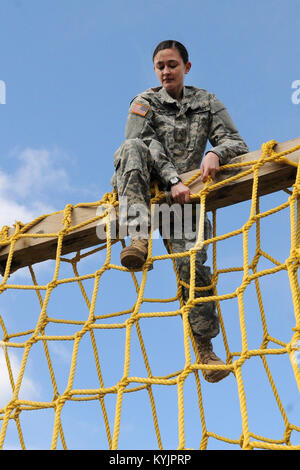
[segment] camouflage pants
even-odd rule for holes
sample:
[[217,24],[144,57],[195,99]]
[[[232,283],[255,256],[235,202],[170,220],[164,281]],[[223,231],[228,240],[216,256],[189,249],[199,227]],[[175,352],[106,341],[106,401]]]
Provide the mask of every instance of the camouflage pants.
[[[152,170],[153,166],[149,149],[141,139],[128,139],[121,146],[115,154],[115,173],[111,183],[116,187],[119,197],[127,197],[128,211],[122,218],[128,217],[127,223],[134,224],[136,217],[136,210],[130,215],[130,207],[136,205],[140,208],[139,221],[149,229],[151,223],[150,212],[150,184],[154,177]],[[189,312],[189,322],[195,339],[215,337],[219,332],[219,321],[214,302],[210,301],[196,304]],[[163,241],[168,253],[181,253],[187,251],[193,247],[197,239],[197,228],[196,205],[193,205],[192,225],[183,227],[183,217],[180,223],[182,227],[180,237],[174,228],[175,216],[171,217],[170,228],[168,238],[164,237],[162,221],[159,226]],[[207,253],[205,247],[197,252],[196,259],[196,272],[195,287],[209,286],[211,282],[211,272],[209,267],[204,265],[207,259]],[[174,259],[180,279],[187,285],[190,281],[190,257],[186,256]],[[213,295],[212,289],[201,291],[195,289],[195,298]],[[211,224],[206,216],[204,230],[206,239],[211,236]],[[189,296],[189,288],[183,285],[182,290],[183,298],[186,303]],[[119,224],[124,222],[120,219]]]

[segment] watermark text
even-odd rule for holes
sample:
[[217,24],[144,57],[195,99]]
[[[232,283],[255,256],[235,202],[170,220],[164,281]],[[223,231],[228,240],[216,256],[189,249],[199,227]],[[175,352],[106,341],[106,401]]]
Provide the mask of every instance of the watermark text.
[[291,88],[296,90],[292,93],[291,97],[291,100],[293,104],[299,104],[300,102],[300,80],[294,80],[292,83]]
[[0,80],[0,104],[6,104],[6,85],[4,81],[2,80]]
[[[98,238],[102,240],[106,239],[107,233],[107,224],[109,220],[110,239],[124,239],[128,236],[135,238],[140,238],[147,239],[152,231],[152,238],[159,238],[159,232],[163,239],[169,239],[173,238],[178,240],[183,238],[188,241],[196,241],[200,218],[200,204],[195,205],[187,204],[181,205],[177,203],[171,204],[164,203],[151,205],[151,209],[141,203],[136,203],[129,205],[126,196],[119,198],[119,204],[117,209],[113,206],[109,204],[105,204],[98,206],[96,214],[101,217],[97,226],[96,231]],[[205,239],[209,235],[205,232]]]

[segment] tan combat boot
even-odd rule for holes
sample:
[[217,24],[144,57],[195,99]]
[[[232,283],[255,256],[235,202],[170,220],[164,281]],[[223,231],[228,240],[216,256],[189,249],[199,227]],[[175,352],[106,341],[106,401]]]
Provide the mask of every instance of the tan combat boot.
[[[211,340],[207,339],[198,341],[197,344],[201,363],[211,365],[225,365],[223,361],[214,353]],[[215,383],[221,380],[230,374],[230,370],[218,369],[220,370],[214,369],[204,369],[203,372],[204,378],[209,382]]]
[[148,240],[142,239],[131,239],[130,245],[126,247],[121,251],[120,258],[121,264],[125,267],[129,269],[141,269],[145,262],[147,258],[148,250]]

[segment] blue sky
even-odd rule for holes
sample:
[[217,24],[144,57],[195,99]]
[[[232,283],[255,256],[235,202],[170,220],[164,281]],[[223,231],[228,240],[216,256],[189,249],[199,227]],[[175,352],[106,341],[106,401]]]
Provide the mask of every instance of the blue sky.
[[[2,0],[0,6],[0,79],[6,86],[5,104],[0,104],[1,137],[0,142],[0,225],[12,225],[16,219],[26,222],[43,213],[63,209],[65,205],[99,200],[110,188],[113,153],[122,142],[129,103],[134,96],[149,87],[158,85],[152,66],[152,51],[160,40],[173,38],[183,42],[189,50],[192,67],[185,83],[210,90],[225,104],[251,151],[259,149],[262,143],[272,139],[281,142],[299,137],[300,104],[292,103],[292,82],[300,80],[299,31],[300,3],[295,0],[256,0],[249,2],[238,0],[137,1],[55,0]],[[277,439],[283,436],[283,425],[258,359],[252,359],[243,370],[246,384],[250,427],[253,433]],[[159,375],[178,370],[185,364],[180,318],[141,320],[153,371]],[[238,440],[241,433],[240,411],[235,381],[231,378],[217,385],[202,383],[209,431]],[[107,448],[99,405],[75,402],[65,406],[62,418],[69,448]],[[157,448],[146,391],[125,396],[119,448]],[[295,321],[286,272],[262,280],[263,295],[272,335],[289,342]],[[39,306],[32,292],[24,293],[5,291],[0,300],[1,315],[10,332],[36,323]],[[131,307],[136,294],[129,275],[109,272],[103,276],[99,311],[108,313]],[[122,375],[124,331],[105,330],[97,335],[102,351],[104,383],[114,384]],[[177,415],[177,393],[175,387],[153,387],[156,396],[165,448],[176,448],[178,440]],[[299,425],[299,409],[298,392],[288,360],[280,356],[270,360],[283,404],[292,423]],[[262,222],[263,233],[262,242],[265,251],[284,261],[288,255],[289,215],[287,211]],[[21,415],[28,448],[50,448],[53,423],[53,409]],[[52,399],[42,352],[38,345],[31,353],[23,395],[39,401]],[[87,311],[77,291],[68,294],[68,286],[54,291],[49,307],[49,315],[58,318],[86,318]],[[185,386],[187,447],[198,448],[201,437],[193,379],[189,378]],[[153,297],[171,297],[177,292],[170,265],[166,261],[150,272],[147,293]],[[258,347],[262,338],[255,292],[251,285],[245,297],[249,346]],[[218,222],[221,234],[240,227],[249,217],[249,203],[245,203],[219,211]],[[61,394],[66,386],[72,343],[51,344]],[[85,365],[91,356],[90,346],[87,340],[82,347],[76,378],[79,388],[97,387],[95,371]],[[236,300],[222,303],[233,352],[240,348],[240,334]],[[224,242],[218,253],[219,266],[242,265],[241,240]],[[219,292],[230,292],[242,281],[239,273],[220,281]],[[53,273],[53,262],[37,265],[38,281],[48,283]],[[133,375],[145,374],[136,342],[133,337]],[[104,260],[102,254],[81,264],[82,272],[94,272]],[[8,429],[5,444],[7,448],[18,448],[18,439],[13,423]],[[286,194],[276,194],[263,199],[262,207],[271,207],[285,200]],[[114,416],[115,396],[107,396],[107,404],[112,425]],[[208,448],[232,448],[226,444],[209,438]],[[143,305],[143,311],[169,310],[165,305]],[[21,283],[29,283],[27,274],[23,271],[14,277]],[[22,353],[20,349],[13,358],[17,375]],[[157,254],[164,251],[158,239],[154,245]],[[223,355],[222,342],[219,336],[215,346]],[[114,261],[118,262],[119,246],[113,250]],[[118,292],[116,296],[111,276],[115,276]],[[68,275],[68,267],[62,267],[61,276]],[[7,399],[6,385],[0,399]],[[88,293],[92,292],[92,283],[87,282]],[[298,435],[292,443],[300,444]]]

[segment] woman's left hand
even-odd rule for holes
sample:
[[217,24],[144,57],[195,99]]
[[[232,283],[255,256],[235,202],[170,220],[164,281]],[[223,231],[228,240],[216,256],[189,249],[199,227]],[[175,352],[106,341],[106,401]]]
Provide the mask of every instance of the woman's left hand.
[[202,171],[201,174],[201,178],[203,182],[207,181],[208,176],[211,176],[213,180],[214,179],[216,174],[219,170],[220,165],[219,162],[219,158],[216,154],[212,152],[208,152],[203,159],[200,167]]

